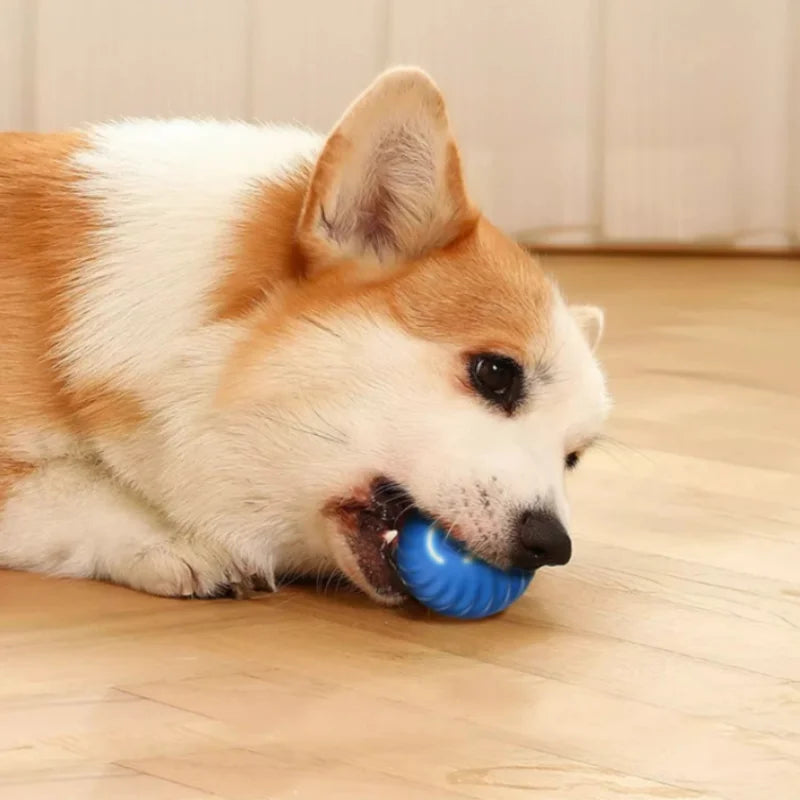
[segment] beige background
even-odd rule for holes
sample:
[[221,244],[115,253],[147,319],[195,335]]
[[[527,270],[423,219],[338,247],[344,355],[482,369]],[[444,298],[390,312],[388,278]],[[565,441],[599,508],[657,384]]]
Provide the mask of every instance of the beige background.
[[380,68],[400,61],[427,66],[447,92],[475,196],[505,229],[541,244],[581,244],[644,242],[780,249],[800,245],[800,0],[302,0],[0,0],[0,127],[47,130],[111,117],[145,115],[190,115],[297,120],[324,130],[349,100]]

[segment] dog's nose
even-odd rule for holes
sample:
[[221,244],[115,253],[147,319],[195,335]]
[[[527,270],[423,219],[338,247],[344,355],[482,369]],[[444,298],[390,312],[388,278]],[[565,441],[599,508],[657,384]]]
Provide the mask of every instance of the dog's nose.
[[571,558],[571,540],[564,526],[552,512],[542,509],[529,509],[522,512],[516,522],[517,542],[512,558],[513,566],[530,570],[545,566],[565,565]]

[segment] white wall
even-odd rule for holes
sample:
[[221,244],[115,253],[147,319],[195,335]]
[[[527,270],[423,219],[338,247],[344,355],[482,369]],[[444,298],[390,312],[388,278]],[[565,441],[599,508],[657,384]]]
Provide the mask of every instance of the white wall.
[[789,138],[790,98],[796,105],[798,86],[790,86],[790,0],[612,0],[608,3],[605,43],[604,203],[603,230],[610,239],[682,239],[717,244],[734,239],[744,245],[769,247],[787,244],[791,228],[788,210],[790,148],[800,145]]
[[391,63],[414,62],[429,68],[448,95],[474,195],[503,227],[532,241],[554,244],[630,243],[634,242],[782,248],[800,245],[800,0],[73,0],[0,0],[0,127],[47,130],[122,115],[194,115],[297,120],[324,130],[377,71]]

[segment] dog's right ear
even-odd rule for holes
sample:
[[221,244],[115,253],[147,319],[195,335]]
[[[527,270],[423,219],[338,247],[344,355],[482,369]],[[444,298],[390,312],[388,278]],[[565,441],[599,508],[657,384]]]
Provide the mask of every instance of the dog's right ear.
[[604,329],[604,313],[602,309],[596,306],[590,305],[574,305],[570,307],[570,312],[577,323],[592,352],[595,351],[602,337]]
[[384,73],[353,103],[328,137],[314,170],[299,223],[298,238],[312,273],[347,258],[387,265],[417,257],[434,248],[444,246],[470,229],[478,217],[465,192],[459,155],[450,128],[442,94],[426,73],[414,68],[397,68]]

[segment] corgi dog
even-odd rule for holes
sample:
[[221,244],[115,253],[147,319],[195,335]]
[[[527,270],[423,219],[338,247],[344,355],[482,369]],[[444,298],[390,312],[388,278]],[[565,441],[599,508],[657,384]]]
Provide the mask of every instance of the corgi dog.
[[593,353],[602,330],[602,312],[594,307],[571,308],[531,256],[481,215],[468,194],[441,91],[422,70],[397,67],[383,74],[352,104],[326,138],[301,128],[212,121],[124,121],[66,134],[0,134],[0,567],[108,581],[158,595],[208,597],[294,576],[343,575],[377,602],[394,605],[406,599],[383,540],[412,507],[430,516],[479,557],[502,568],[565,564],[571,553],[564,474],[597,437],[610,406],[605,380]]

